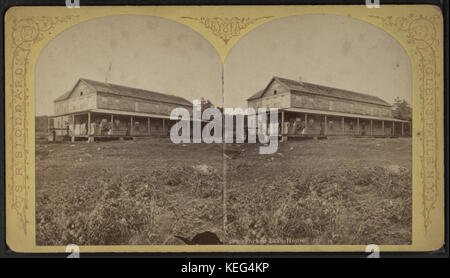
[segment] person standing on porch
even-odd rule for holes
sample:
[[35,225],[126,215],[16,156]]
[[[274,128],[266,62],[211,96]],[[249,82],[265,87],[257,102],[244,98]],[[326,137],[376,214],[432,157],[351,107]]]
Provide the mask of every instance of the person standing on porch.
[[284,123],[284,133],[283,135],[289,134],[290,123],[291,122],[287,121],[285,122]]
[[299,118],[297,118],[296,121],[295,125],[296,129],[295,133],[297,134],[301,134],[303,130],[303,123],[301,119]]
[[96,122],[91,122],[90,134],[88,135],[95,135],[96,131]]

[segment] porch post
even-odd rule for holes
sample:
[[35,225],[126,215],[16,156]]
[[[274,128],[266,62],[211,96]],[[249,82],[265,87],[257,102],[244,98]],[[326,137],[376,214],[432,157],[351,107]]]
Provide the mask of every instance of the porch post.
[[404,134],[404,122],[402,122],[401,125],[401,135],[403,138]]
[[72,117],[72,132],[71,141],[74,142],[75,140],[75,114],[73,114]]
[[162,125],[163,135],[167,134],[166,133],[165,128],[165,120],[163,117],[162,121]]
[[384,124],[384,120],[382,120],[382,135],[385,136],[385,131]]
[[324,137],[327,133],[327,115],[324,115],[324,135],[323,133]]
[[360,135],[359,119],[358,117],[357,120],[357,135]]
[[345,135],[345,121],[343,116],[342,119],[342,135]]
[[281,114],[281,135],[285,134],[284,133],[284,111],[282,111]]
[[147,131],[150,136],[150,117],[147,117]]
[[91,114],[92,113],[88,112],[88,137],[91,133]]
[[392,136],[395,136],[395,123],[393,120],[392,125]]
[[305,123],[304,133],[305,135],[308,130],[308,116],[305,112],[305,120],[304,118],[305,122]]
[[373,121],[371,118],[370,123],[370,135],[373,136]]
[[112,113],[111,115],[111,135],[113,135],[114,129],[113,131],[114,123],[114,118]]
[[134,125],[133,116],[129,116],[132,117],[130,119],[131,123],[130,130],[130,135],[134,134],[133,133],[133,128],[134,130],[133,125]]

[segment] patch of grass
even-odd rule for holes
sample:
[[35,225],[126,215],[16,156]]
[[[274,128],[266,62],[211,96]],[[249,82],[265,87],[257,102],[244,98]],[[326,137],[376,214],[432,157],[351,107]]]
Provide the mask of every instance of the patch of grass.
[[227,146],[230,158],[223,158],[221,144],[197,144],[175,145],[169,141],[157,139],[123,142],[36,144],[36,241],[38,245],[65,245],[70,243],[83,245],[116,244],[183,244],[172,235],[191,237],[197,233],[207,231],[215,232],[225,244],[411,244],[412,203],[411,197],[411,139],[366,139],[343,138],[319,141],[313,140],[280,144],[278,153],[271,155],[258,155],[258,144],[243,144],[239,146]]
[[383,167],[368,167],[370,168],[340,169],[333,172],[315,171],[308,169],[287,175],[284,179],[272,180],[267,180],[259,184],[258,188],[248,196],[240,194],[238,190],[232,192],[228,202],[229,209],[228,224],[226,229],[228,238],[235,244],[258,243],[291,244],[392,244],[400,241],[404,244],[411,242],[410,233],[406,232],[397,234],[395,238],[387,236],[391,231],[387,228],[399,225],[410,228],[412,216],[411,211],[411,174],[407,168],[397,173],[393,173]]
[[[57,192],[41,192],[37,197],[37,245],[65,245],[70,243],[82,245],[135,244],[165,244],[170,236],[177,232],[176,226],[185,220],[197,220],[202,218],[211,221],[210,211],[202,206],[202,211],[184,207],[179,201],[177,193],[184,192],[184,197],[202,203],[209,203],[207,198],[221,198],[221,177],[216,171],[200,173],[191,167],[181,167],[155,171],[139,175],[132,174],[122,175],[107,170],[102,172],[94,179],[84,179],[76,183],[72,183]],[[220,209],[210,206],[209,210]],[[214,205],[220,207],[220,202]],[[190,211],[190,216],[184,213]],[[187,231],[178,230],[182,233]]]

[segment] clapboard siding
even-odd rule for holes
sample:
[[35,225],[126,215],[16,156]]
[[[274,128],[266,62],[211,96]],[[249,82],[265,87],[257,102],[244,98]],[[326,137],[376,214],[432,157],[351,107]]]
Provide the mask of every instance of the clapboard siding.
[[292,107],[320,110],[349,113],[363,115],[375,116],[380,117],[392,117],[392,111],[389,107],[373,104],[354,101],[344,100],[334,98],[315,95],[307,94],[300,92],[296,92],[291,94],[291,101]]
[[344,90],[338,89],[297,81],[274,77],[266,88],[247,99],[249,107],[256,109],[261,108],[299,108],[317,110],[320,115],[320,111],[348,113],[358,115],[363,115],[387,118],[392,118],[392,109],[390,105],[377,97],[365,94],[361,94]]
[[286,108],[290,107],[290,95],[289,91],[286,87],[276,81],[271,83],[264,93],[262,97],[258,99],[249,100],[249,107],[256,109],[259,108]]
[[97,108],[96,105],[97,101],[96,100],[96,92],[89,87],[85,83],[79,82],[69,95],[69,97],[63,100],[55,101],[54,105],[55,107],[55,114],[59,115],[71,113],[93,109]]
[[156,114],[168,116],[173,109],[181,107],[192,111],[190,102],[181,97],[170,95],[128,87],[84,79],[80,79],[72,90],[57,98],[54,102],[55,115],[63,115],[80,112],[84,112],[94,109],[102,109],[115,110],[129,112],[136,112]]
[[171,111],[176,108],[181,107],[188,109],[192,109],[191,107],[174,104],[158,102],[154,102],[146,100],[138,99],[122,96],[108,94],[98,93],[97,100],[97,107],[101,109],[108,109],[124,111],[148,113],[166,115],[170,115]]

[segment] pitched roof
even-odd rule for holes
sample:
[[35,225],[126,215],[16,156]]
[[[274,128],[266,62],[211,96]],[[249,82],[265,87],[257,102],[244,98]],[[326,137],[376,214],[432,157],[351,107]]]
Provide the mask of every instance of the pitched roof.
[[[285,78],[275,77],[271,80],[276,80],[287,87],[291,91],[305,92],[307,93],[349,100],[370,103],[385,106],[391,106],[390,104],[378,97],[372,95],[359,93],[347,90],[330,87],[321,85],[287,79]],[[258,93],[250,97],[249,99],[252,99],[261,97],[263,93],[258,92]]]
[[247,98],[247,102],[249,100],[256,99],[262,97],[263,94],[265,90],[264,89],[259,91],[258,92],[251,96],[252,97]]
[[[184,98],[177,96],[166,94],[135,88],[125,86],[101,82],[82,78],[78,81],[84,82],[98,92],[113,94],[138,98],[155,101],[171,103],[183,105],[192,105],[192,103]],[[55,100],[56,101],[65,99],[69,97],[71,90]]]
[[58,101],[63,100],[69,97],[72,91],[72,90],[66,92],[65,93],[54,100],[54,101]]

